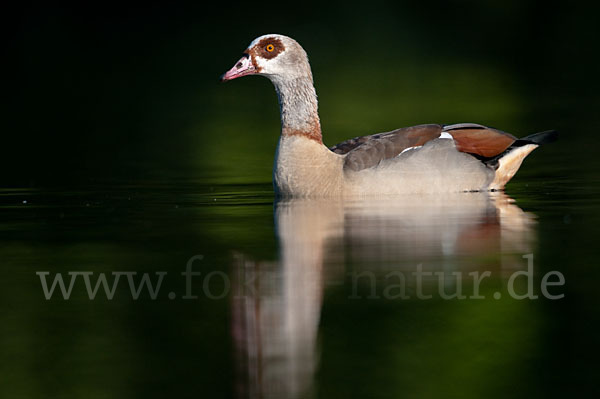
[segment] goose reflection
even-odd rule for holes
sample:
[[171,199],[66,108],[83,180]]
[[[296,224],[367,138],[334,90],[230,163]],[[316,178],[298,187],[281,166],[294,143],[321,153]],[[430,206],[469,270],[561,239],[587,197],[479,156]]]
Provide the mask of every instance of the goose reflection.
[[502,193],[463,193],[441,197],[411,197],[348,199],[284,199],[275,203],[275,222],[279,248],[278,261],[266,262],[249,259],[242,254],[236,255],[234,267],[233,332],[238,370],[237,397],[256,398],[293,398],[314,396],[313,376],[318,365],[318,328],[324,290],[329,286],[348,284],[348,274],[367,271],[375,276],[393,271],[411,273],[417,264],[431,272],[489,270],[506,274],[523,265],[522,255],[530,251],[535,239],[533,217],[516,206],[511,199]]

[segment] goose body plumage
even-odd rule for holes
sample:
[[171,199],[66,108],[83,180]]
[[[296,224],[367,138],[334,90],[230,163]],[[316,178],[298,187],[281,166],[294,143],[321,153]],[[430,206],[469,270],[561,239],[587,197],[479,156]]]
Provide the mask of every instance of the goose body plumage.
[[271,80],[278,95],[282,129],[275,157],[273,176],[274,187],[278,195],[308,197],[351,195],[380,195],[418,193],[429,194],[468,191],[501,190],[514,175],[527,155],[541,144],[553,140],[557,132],[551,131],[534,134],[521,139],[499,130],[472,123],[447,125],[431,124],[398,129],[389,132],[352,138],[329,148],[323,144],[316,95],[307,54],[296,41],[286,36],[271,34],[259,37],[250,44],[239,61],[221,77],[225,81],[248,75],[263,75]]

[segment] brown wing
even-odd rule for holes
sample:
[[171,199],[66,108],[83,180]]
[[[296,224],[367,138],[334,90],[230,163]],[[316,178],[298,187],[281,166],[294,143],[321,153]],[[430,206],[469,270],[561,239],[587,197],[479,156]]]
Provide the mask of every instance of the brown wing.
[[428,141],[438,138],[442,132],[450,134],[454,139],[457,150],[474,155],[480,158],[492,158],[502,153],[512,145],[518,138],[508,133],[481,125],[469,123],[448,125],[429,124],[397,129],[393,131],[355,138],[347,140],[330,148],[334,152],[342,155],[347,153],[343,168],[356,171],[375,166],[383,160],[395,157],[407,148],[424,145]]
[[420,146],[433,139],[439,137],[443,130],[443,126],[436,124],[429,124],[397,129],[393,131],[366,136],[358,137],[345,141],[330,148],[334,152],[340,154],[347,154],[344,163],[344,169],[348,169],[356,171],[375,166],[384,159],[392,158],[398,155],[405,149],[411,147]]
[[468,153],[487,158],[495,157],[503,152],[515,142],[517,138],[511,134],[495,129],[476,124],[466,123],[461,124],[449,125],[444,126],[443,131],[453,136],[456,146],[459,151]]

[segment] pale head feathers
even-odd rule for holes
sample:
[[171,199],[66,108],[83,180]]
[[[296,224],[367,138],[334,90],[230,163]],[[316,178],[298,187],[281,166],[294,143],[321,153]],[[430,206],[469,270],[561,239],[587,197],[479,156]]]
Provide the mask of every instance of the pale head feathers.
[[267,34],[254,39],[250,44],[245,52],[250,56],[254,66],[257,70],[259,75],[263,75],[273,80],[287,80],[301,78],[309,78],[312,84],[312,75],[307,55],[303,48],[293,38],[278,34]]

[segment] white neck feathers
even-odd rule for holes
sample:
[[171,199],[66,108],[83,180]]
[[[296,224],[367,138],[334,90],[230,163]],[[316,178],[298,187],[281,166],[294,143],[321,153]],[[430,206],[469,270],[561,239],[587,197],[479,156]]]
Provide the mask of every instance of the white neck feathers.
[[280,108],[282,131],[282,136],[288,136],[301,135],[318,142],[322,144],[322,139],[320,123],[318,112],[317,94],[313,85],[312,76],[309,69],[307,74],[301,77],[289,78],[282,78],[278,76],[271,76],[271,80],[275,87],[278,97]]

